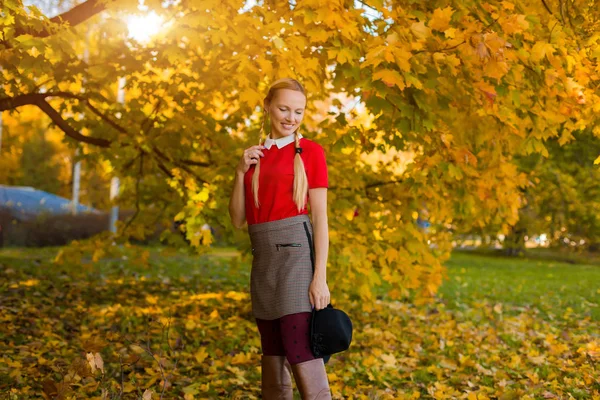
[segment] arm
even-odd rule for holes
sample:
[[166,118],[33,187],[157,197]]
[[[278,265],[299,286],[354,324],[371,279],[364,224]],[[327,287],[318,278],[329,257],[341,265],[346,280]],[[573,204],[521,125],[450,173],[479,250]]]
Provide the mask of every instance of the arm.
[[234,181],[234,186],[229,205],[229,212],[232,223],[236,228],[241,229],[247,221],[245,211],[245,198],[244,177],[250,166],[258,163],[259,157],[264,157],[264,153],[262,151],[265,147],[262,145],[256,145],[245,149],[236,169],[236,173]]
[[327,188],[320,187],[320,188],[309,189],[309,199],[312,218],[315,253],[315,269],[312,281],[309,288],[309,296],[311,305],[317,310],[325,309],[330,302],[330,294],[326,280],[326,268],[327,262],[329,241],[328,232],[327,207]]
[[234,181],[234,186],[232,194],[229,205],[229,212],[232,223],[236,228],[241,229],[244,225],[246,221],[245,210],[244,176],[244,173],[236,170],[236,173]]
[[313,189],[309,189],[309,201],[312,219],[314,234],[315,260],[315,270],[313,278],[320,278],[326,281],[326,267],[327,263],[329,242],[328,229],[327,202],[327,188],[317,188]]

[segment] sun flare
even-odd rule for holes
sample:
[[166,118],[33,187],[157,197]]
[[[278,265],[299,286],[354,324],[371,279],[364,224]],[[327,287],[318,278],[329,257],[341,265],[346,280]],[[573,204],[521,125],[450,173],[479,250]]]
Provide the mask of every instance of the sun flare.
[[132,15],[127,18],[127,23],[130,37],[141,43],[147,42],[163,28],[164,18],[153,11],[143,15]]

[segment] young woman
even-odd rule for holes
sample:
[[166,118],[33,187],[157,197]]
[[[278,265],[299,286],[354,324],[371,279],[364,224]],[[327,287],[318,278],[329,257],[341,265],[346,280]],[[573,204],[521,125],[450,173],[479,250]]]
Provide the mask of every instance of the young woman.
[[[261,337],[262,394],[264,399],[293,399],[291,374],[294,378],[303,399],[332,399],[323,358],[315,358],[310,349],[309,339],[311,312],[314,307],[318,310],[325,308],[331,300],[326,280],[326,268],[328,245],[327,197],[328,177],[324,150],[320,145],[302,136],[299,130],[306,106],[306,92],[299,82],[289,77],[273,82],[264,101],[264,112],[270,119],[270,134],[262,145],[264,119],[259,144],[246,149],[237,167],[234,188],[229,206],[230,217],[234,226],[241,229],[247,220],[253,255],[250,286],[252,309]],[[311,210],[312,220],[308,217],[307,202]]]

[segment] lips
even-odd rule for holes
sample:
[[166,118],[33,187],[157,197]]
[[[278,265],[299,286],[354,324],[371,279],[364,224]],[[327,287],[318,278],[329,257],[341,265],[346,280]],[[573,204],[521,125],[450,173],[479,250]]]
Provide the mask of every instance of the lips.
[[294,124],[290,124],[282,123],[281,125],[286,129],[290,129],[294,127]]

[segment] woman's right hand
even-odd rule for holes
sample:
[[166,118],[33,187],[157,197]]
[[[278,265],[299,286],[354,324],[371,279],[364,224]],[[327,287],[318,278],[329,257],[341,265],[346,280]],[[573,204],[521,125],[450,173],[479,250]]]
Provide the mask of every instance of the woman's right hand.
[[243,155],[238,164],[237,169],[238,172],[244,174],[247,172],[251,165],[258,163],[258,157],[264,157],[264,153],[262,151],[265,147],[262,145],[256,145],[245,149]]

